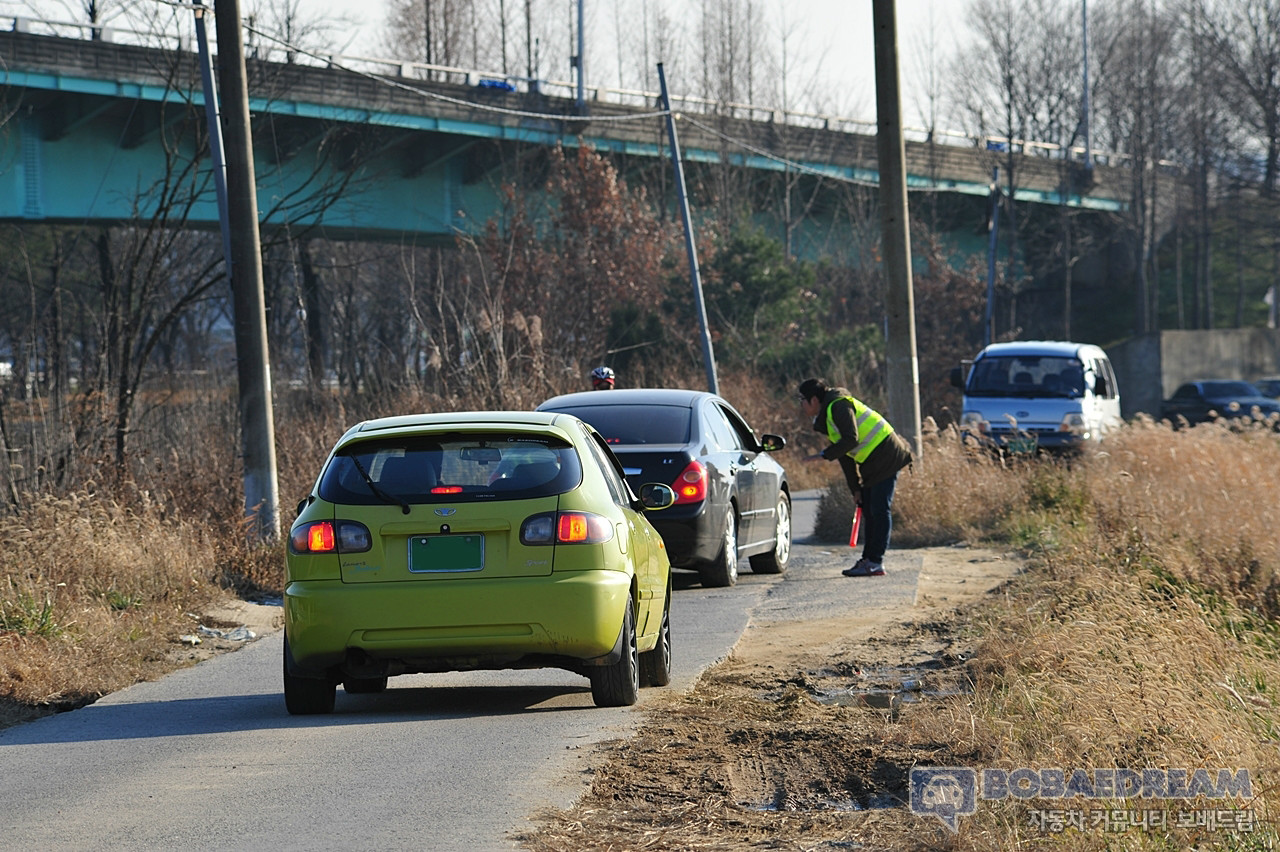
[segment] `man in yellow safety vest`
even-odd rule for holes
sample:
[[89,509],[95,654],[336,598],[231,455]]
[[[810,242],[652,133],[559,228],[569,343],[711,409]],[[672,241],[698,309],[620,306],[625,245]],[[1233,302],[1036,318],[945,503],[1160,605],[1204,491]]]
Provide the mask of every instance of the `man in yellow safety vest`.
[[912,462],[910,447],[883,416],[852,396],[846,388],[828,387],[823,379],[809,378],[800,384],[797,394],[806,416],[812,418],[814,430],[827,436],[832,443],[820,453],[805,457],[804,462],[839,460],[855,504],[863,508],[864,532],[863,556],[842,574],[852,577],[884,575],[883,558],[888,547],[892,525],[891,508],[898,472]]

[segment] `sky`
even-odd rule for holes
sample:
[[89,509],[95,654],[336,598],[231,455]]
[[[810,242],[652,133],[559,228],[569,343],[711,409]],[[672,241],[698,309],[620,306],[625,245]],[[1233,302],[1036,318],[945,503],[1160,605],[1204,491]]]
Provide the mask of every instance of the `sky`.
[[[825,101],[823,111],[849,118],[874,120],[875,102],[871,0],[758,0],[771,20],[776,44],[781,44],[783,31],[787,33],[787,47],[796,80],[812,85]],[[896,0],[904,124],[924,124],[919,111],[922,71],[928,57],[944,63],[968,33],[963,16],[969,0]],[[663,8],[673,17],[692,4],[679,0],[584,0],[588,41],[587,85],[617,86],[618,80],[616,46],[620,40],[614,25],[639,8]],[[382,58],[385,51],[380,48],[386,0],[301,0],[304,13],[344,18],[351,23],[343,28],[344,53]],[[33,11],[55,20],[83,20],[83,0],[0,0],[0,15],[33,15]],[[127,3],[144,9],[152,2],[160,14],[171,5],[167,0],[98,0],[107,8]],[[543,68],[543,78],[573,81],[571,68]],[[536,4],[564,4],[566,23],[576,5],[575,0],[531,0]],[[518,17],[525,0],[506,0],[509,17]],[[239,0],[244,16],[258,3],[271,0]],[[677,80],[668,80],[675,94],[694,88],[682,89]],[[933,33],[933,50],[925,45],[929,32]]]
[[[805,57],[812,68],[806,69],[849,111],[857,113],[846,117],[874,119],[874,59],[871,0],[763,0],[779,35],[785,28],[794,32],[795,54]],[[914,105],[920,98],[919,69],[928,51],[922,42],[932,26],[937,53],[949,56],[968,32],[963,18],[969,0],[896,0],[904,122],[910,124],[919,118]],[[617,42],[613,27],[618,4],[636,0],[585,0],[589,36],[594,18],[602,31],[588,49],[588,84],[616,85],[616,74],[611,77],[608,69],[617,65],[608,46]],[[326,10],[331,14],[352,16],[360,22],[351,33],[353,53],[378,56],[378,38],[383,25],[384,3],[379,0],[305,0],[308,9]],[[571,69],[548,69],[545,76],[571,80]],[[506,0],[508,9],[523,8],[523,0]],[[666,0],[668,11],[681,7],[683,0]],[[568,4],[574,0],[552,0]]]

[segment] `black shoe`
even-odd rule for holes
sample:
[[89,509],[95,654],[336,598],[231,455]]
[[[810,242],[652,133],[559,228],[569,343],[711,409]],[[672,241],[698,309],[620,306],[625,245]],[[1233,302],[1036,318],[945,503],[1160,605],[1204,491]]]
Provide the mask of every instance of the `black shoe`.
[[858,560],[853,566],[842,571],[843,575],[849,577],[857,577],[884,576],[886,572],[881,564],[870,562],[864,558]]

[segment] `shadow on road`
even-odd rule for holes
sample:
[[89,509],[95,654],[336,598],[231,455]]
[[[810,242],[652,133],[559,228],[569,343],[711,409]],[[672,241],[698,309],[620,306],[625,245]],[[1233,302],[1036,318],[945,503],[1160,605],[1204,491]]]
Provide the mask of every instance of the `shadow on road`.
[[434,719],[477,718],[548,712],[600,712],[592,703],[588,681],[583,679],[581,687],[566,685],[466,686],[395,686],[395,678],[385,693],[377,695],[346,695],[339,686],[334,714],[314,716],[288,716],[281,694],[258,694],[88,706],[76,712],[73,725],[69,716],[48,717],[59,724],[45,724],[43,719],[6,732],[0,738],[0,753],[6,746],[139,739],[216,734],[256,730],[329,727],[418,721]]

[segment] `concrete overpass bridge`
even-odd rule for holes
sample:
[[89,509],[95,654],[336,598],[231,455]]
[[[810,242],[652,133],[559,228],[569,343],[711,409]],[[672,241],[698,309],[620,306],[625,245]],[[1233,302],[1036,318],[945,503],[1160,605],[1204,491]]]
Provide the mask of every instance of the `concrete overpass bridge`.
[[[500,183],[527,151],[558,144],[610,152],[627,169],[665,169],[666,136],[655,93],[592,88],[581,112],[568,84],[480,74],[462,69],[362,59],[295,57],[295,61],[249,60],[249,74],[260,210],[265,224],[316,227],[326,237],[436,241],[477,230],[501,208]],[[216,228],[218,217],[203,134],[203,102],[196,54],[187,42],[158,47],[105,38],[47,34],[28,21],[0,18],[0,95],[6,120],[0,131],[0,222],[126,223],[155,213],[157,187],[176,170],[199,188],[184,211],[183,226]],[[879,180],[874,123],[675,97],[684,159],[691,170],[727,167],[752,181],[787,174],[822,186],[873,185]],[[907,141],[909,190],[986,197],[994,164],[1004,167],[1003,140],[951,136]],[[1056,146],[1013,142],[1018,155],[1018,199],[1034,203],[1116,211],[1124,206],[1127,179],[1123,165],[1100,160],[1088,190],[1063,191],[1069,160]]]

